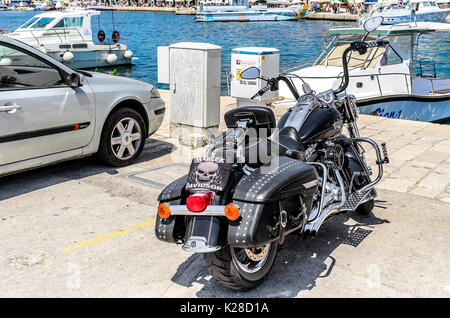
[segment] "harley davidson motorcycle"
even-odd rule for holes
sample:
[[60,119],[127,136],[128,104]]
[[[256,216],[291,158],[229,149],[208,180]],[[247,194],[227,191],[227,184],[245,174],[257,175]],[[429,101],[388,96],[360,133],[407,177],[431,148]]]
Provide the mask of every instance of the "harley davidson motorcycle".
[[[217,137],[208,147],[204,157],[194,159],[188,175],[181,177],[167,186],[158,197],[159,203],[155,232],[158,239],[167,242],[181,244],[184,250],[195,253],[202,253],[207,269],[216,280],[226,287],[237,290],[247,290],[255,287],[261,283],[274,263],[278,245],[282,244],[287,234],[315,235],[323,223],[337,214],[354,211],[366,215],[372,211],[376,194],[374,187],[381,179],[383,174],[383,165],[389,161],[385,144],[380,149],[375,141],[360,136],[357,125],[358,114],[354,96],[344,93],[349,81],[347,55],[353,51],[363,54],[371,47],[388,45],[387,41],[365,42],[366,36],[383,22],[378,17],[367,21],[364,26],[366,33],[362,40],[351,43],[344,51],[342,59],[344,72],[342,82],[338,90],[329,90],[316,95],[304,81],[302,97],[291,81],[293,74],[282,74],[275,78],[267,79],[267,85],[254,96],[261,96],[269,90],[277,90],[279,82],[283,81],[290,89],[298,102],[276,122],[273,111],[267,107],[253,106],[239,107],[227,112],[224,117],[228,129]],[[376,154],[377,174],[374,178],[372,169],[366,164],[363,143],[373,148]],[[261,78],[258,68],[252,67],[243,71],[241,75],[243,79]],[[343,135],[345,126],[347,134]]]

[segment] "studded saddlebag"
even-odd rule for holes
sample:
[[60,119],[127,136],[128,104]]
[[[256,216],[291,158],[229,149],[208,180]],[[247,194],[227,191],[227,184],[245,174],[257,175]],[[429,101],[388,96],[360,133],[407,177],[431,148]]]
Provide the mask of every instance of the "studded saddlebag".
[[[158,239],[164,241],[172,243],[180,242],[180,241],[184,236],[185,231],[184,216],[171,216],[166,219],[161,219],[157,213],[156,215],[155,234]],[[187,182],[188,175],[186,175],[177,179],[171,183],[162,191],[158,197],[158,201],[161,203],[168,203],[172,205],[180,205],[183,197],[186,197],[185,192],[185,186]]]
[[[269,242],[280,238],[280,234],[283,236],[303,226],[304,218],[308,216],[311,210],[312,200],[318,185],[318,178],[315,168],[303,162],[286,157],[274,157],[270,164],[258,168],[251,174],[243,179],[237,184],[233,196],[233,203],[239,206],[241,215],[237,221],[230,222],[227,238],[230,245],[237,247],[254,247],[261,246]],[[287,211],[285,227],[281,228],[280,211]]]

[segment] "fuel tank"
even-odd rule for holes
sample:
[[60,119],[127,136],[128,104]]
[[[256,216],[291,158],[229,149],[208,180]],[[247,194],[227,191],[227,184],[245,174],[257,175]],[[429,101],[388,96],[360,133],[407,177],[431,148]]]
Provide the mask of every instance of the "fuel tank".
[[313,143],[321,141],[330,140],[337,138],[341,134],[343,127],[343,122],[342,117],[340,113],[337,109],[333,108],[322,108],[318,107],[314,110],[313,110],[306,120],[301,128],[299,133],[301,140],[304,145],[309,143]]

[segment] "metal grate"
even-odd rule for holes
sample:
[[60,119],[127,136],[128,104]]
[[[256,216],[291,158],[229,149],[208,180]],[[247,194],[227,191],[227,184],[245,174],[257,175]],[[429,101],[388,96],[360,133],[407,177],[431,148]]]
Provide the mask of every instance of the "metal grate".
[[364,191],[366,192],[355,192],[350,194],[347,199],[346,202],[342,208],[342,210],[349,210],[353,211],[364,198],[365,198],[368,191]]
[[352,245],[350,246],[356,247],[373,231],[369,230],[366,230],[361,228],[357,228],[356,230],[349,234],[349,236],[344,240],[343,244]]

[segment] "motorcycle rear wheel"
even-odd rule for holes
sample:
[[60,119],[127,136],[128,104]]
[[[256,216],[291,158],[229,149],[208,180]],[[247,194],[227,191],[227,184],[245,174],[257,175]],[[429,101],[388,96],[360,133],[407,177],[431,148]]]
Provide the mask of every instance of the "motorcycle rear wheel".
[[261,284],[273,265],[277,251],[278,246],[278,242],[274,241],[262,247],[249,249],[235,248],[228,246],[216,252],[203,254],[204,259],[207,269],[214,279],[227,288],[242,291],[252,289]]

